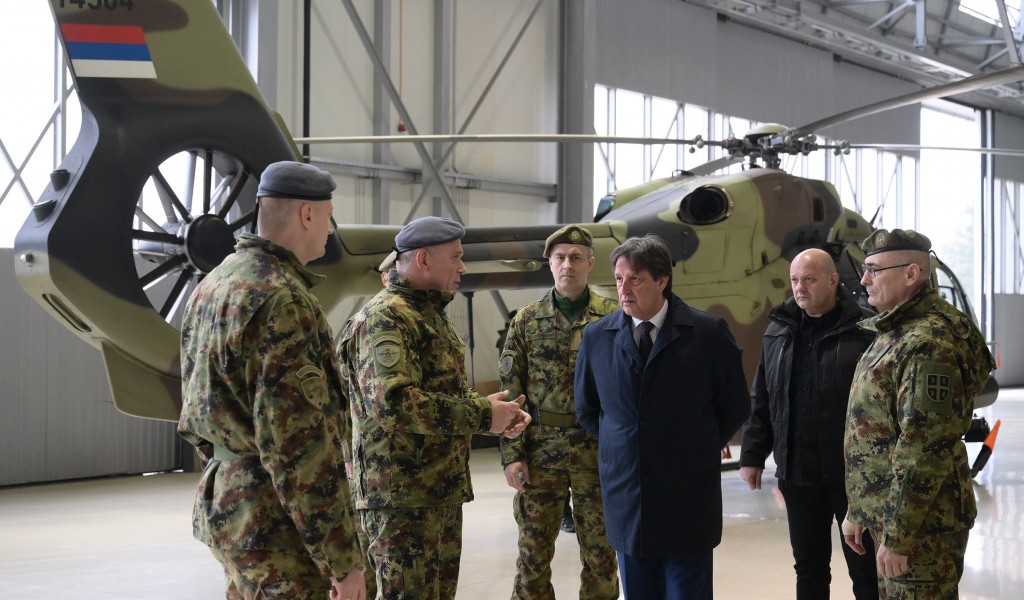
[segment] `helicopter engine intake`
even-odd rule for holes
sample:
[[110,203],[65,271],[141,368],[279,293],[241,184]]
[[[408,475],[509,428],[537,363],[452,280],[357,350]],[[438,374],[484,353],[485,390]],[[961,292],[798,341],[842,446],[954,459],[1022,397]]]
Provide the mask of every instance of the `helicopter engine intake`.
[[716,185],[706,185],[698,188],[683,198],[678,209],[677,216],[682,222],[693,225],[708,225],[718,223],[730,217],[734,210],[734,202],[724,188]]

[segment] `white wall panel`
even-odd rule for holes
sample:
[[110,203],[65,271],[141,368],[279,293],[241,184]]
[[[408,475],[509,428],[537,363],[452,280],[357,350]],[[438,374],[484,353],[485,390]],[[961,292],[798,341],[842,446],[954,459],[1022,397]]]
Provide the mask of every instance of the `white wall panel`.
[[[903,81],[833,59],[828,53],[732,22],[720,21],[715,12],[675,0],[639,0],[632,2],[599,0],[596,82],[690,103],[733,116],[764,122],[777,122],[796,127],[849,109],[919,89]],[[865,143],[919,143],[918,107],[911,107],[869,117],[821,132],[827,136]]]
[[5,485],[174,469],[178,467],[176,424],[126,416],[114,408],[99,351],[78,338],[56,321],[23,292],[14,275],[12,249],[0,249],[0,485]]
[[1024,338],[1020,325],[1024,320],[1024,296],[1012,294],[994,294],[994,305],[993,332],[1005,332],[1005,335],[996,334],[995,342],[997,342],[1001,363],[995,374],[997,380],[1001,386],[1024,386]]
[[[1001,148],[1024,149],[1024,120],[1002,114],[997,112],[995,117],[993,146]],[[1001,156],[995,156],[995,171],[996,177],[1019,182],[1024,180],[1024,158]]]

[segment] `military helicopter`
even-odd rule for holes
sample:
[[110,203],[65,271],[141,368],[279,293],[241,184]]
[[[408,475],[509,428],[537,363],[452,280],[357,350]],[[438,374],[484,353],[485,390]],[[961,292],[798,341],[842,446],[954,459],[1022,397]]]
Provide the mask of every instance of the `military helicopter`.
[[[81,11],[74,3],[50,2],[82,105],[82,129],[74,145],[31,210],[15,241],[16,273],[23,288],[56,319],[102,352],[116,407],[129,415],[176,421],[181,407],[178,321],[181,308],[196,282],[232,252],[235,236],[251,224],[259,174],[271,162],[300,157],[293,138],[260,93],[212,3],[175,1],[135,3],[132,11]],[[742,138],[670,142],[721,146],[728,155],[693,171],[617,192],[602,201],[595,223],[583,224],[594,234],[595,252],[603,257],[628,236],[654,232],[669,242],[675,261],[675,291],[693,306],[725,315],[741,347],[757,348],[767,323],[767,311],[787,296],[789,259],[807,247],[825,247],[836,257],[844,283],[857,291],[863,255],[855,244],[869,235],[872,228],[863,217],[844,207],[831,183],[792,176],[778,169],[778,156],[821,149],[812,132],[826,125],[926,99],[1023,79],[1024,67],[1015,67],[929,89],[801,127],[764,126]],[[551,284],[541,256],[545,239],[559,224],[522,227],[468,228],[463,244],[470,273],[461,281],[463,291],[545,287]],[[311,267],[330,277],[315,290],[327,309],[346,297],[368,295],[380,288],[377,266],[389,250],[398,226],[338,225],[324,256]],[[625,141],[632,139],[591,136],[442,136],[449,141],[520,139],[567,141]],[[614,296],[612,273],[606,262],[598,260],[590,280],[601,291]],[[198,36],[204,41],[203,68],[189,69],[181,54]],[[967,308],[966,296],[950,271],[940,263],[950,300]],[[714,175],[720,167],[746,159],[763,166],[728,175]],[[103,44],[133,46],[130,60],[96,50]],[[179,168],[188,180],[180,195],[165,173]],[[746,352],[747,375],[753,375],[757,352]],[[994,402],[994,387],[977,405]],[[840,143],[830,149],[843,152],[852,146]]]

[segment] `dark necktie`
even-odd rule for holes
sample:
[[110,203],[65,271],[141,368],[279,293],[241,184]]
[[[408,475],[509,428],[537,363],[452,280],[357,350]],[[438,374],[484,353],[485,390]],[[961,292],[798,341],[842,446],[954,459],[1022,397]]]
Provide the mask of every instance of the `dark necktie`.
[[638,325],[640,333],[639,342],[639,350],[643,365],[647,363],[650,354],[653,346],[653,342],[651,336],[651,332],[655,325],[648,321],[644,321]]

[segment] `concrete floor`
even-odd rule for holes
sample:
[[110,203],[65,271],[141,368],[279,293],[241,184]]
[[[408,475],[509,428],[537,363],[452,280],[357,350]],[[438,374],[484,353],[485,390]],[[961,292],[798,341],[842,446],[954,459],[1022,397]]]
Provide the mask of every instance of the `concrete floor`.
[[[223,598],[221,570],[206,548],[191,538],[190,511],[198,475],[175,473],[0,489],[0,598],[12,600],[70,596],[84,600]],[[963,599],[1020,599],[1024,592],[1024,390],[1004,390],[995,406],[980,412],[993,424],[998,417],[1003,422],[995,454],[975,482],[980,515],[971,535],[960,592]],[[792,599],[794,580],[782,501],[771,479],[761,492],[750,492],[735,471],[725,471],[722,480],[725,502],[724,543],[715,551],[715,582],[717,598]],[[511,513],[512,490],[505,485],[495,449],[474,450],[472,461],[476,500],[466,506],[463,561],[458,600],[489,600],[509,597],[515,568],[516,530]],[[578,596],[578,546],[573,536],[562,533],[557,541],[553,584],[560,599]],[[853,598],[835,535],[833,598]],[[980,444],[968,445],[972,461]]]

